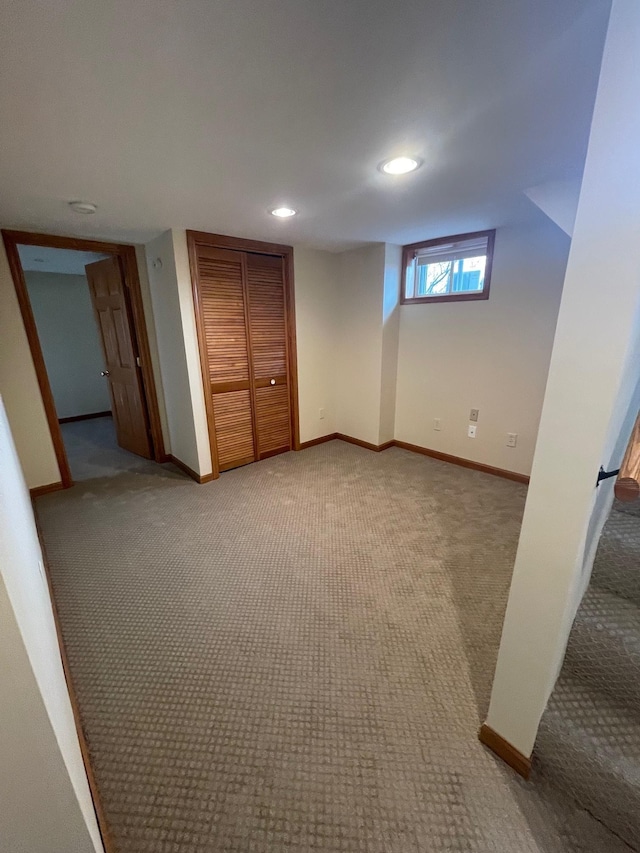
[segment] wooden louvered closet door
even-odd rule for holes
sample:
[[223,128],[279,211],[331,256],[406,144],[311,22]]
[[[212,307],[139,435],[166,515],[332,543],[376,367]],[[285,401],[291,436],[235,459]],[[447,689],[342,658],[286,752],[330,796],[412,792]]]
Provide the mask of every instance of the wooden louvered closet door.
[[292,428],[286,296],[283,258],[279,256],[216,248],[198,245],[196,251],[197,278],[196,287],[200,318],[200,344],[204,349],[202,364],[207,377],[208,408],[213,420],[213,443],[217,456],[219,472],[292,449]]
[[246,322],[244,287],[244,257],[238,252],[198,247],[198,278],[201,316],[204,329],[208,375],[213,411],[219,470],[223,471],[255,460],[252,395]]
[[248,324],[251,347],[252,376],[254,393],[254,416],[258,458],[262,459],[268,456],[291,449],[291,423],[283,264],[282,257],[254,254],[247,254],[246,265],[246,287],[248,307]]

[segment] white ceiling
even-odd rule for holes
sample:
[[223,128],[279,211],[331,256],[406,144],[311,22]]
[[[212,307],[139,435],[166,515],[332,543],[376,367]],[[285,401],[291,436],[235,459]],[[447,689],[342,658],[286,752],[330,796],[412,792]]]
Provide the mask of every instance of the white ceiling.
[[[0,222],[5,226],[143,241],[172,226],[338,249],[368,241],[406,242],[540,216],[522,191],[541,182],[575,179],[582,171],[610,0],[235,0],[5,0],[0,11]],[[377,172],[377,163],[402,151],[424,157],[424,167],[412,176],[392,177]],[[293,220],[276,221],[266,209],[285,202],[301,211]],[[99,212],[85,217],[69,211],[67,202],[76,199],[96,202]]]
[[18,250],[23,270],[28,271],[33,271],[84,275],[86,265],[107,257],[107,255],[76,250],[49,248],[27,245],[19,245]]

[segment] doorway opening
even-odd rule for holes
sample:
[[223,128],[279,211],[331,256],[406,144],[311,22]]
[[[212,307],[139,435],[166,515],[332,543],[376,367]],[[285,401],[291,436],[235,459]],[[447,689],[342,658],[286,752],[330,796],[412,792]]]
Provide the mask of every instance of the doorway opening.
[[2,231],[60,471],[62,487],[69,487],[76,481],[102,477],[146,467],[150,461],[166,462],[134,247],[97,241],[22,232]]

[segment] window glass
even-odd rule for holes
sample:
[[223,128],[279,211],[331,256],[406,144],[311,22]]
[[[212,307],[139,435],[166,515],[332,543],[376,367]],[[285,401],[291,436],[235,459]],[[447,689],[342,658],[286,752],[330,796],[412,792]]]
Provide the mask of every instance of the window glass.
[[404,301],[418,300],[425,301],[432,299],[438,301],[475,298],[488,298],[488,278],[487,271],[490,267],[493,244],[493,232],[481,232],[456,238],[448,238],[405,247],[405,266]]

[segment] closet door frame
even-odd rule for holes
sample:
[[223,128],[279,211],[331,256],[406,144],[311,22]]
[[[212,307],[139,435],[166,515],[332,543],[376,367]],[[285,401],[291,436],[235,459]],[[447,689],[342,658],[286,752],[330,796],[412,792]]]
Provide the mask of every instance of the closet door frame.
[[220,476],[212,396],[208,379],[209,369],[207,360],[206,339],[200,293],[197,256],[198,246],[282,257],[283,263],[287,352],[291,421],[291,427],[293,450],[300,451],[297,359],[293,265],[293,247],[286,245],[276,244],[197,231],[186,230],[190,266],[202,379],[207,417],[210,449],[214,479]]

